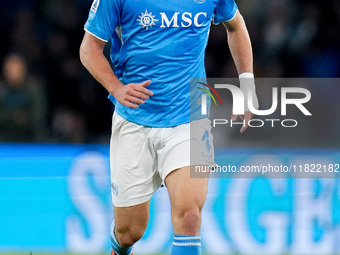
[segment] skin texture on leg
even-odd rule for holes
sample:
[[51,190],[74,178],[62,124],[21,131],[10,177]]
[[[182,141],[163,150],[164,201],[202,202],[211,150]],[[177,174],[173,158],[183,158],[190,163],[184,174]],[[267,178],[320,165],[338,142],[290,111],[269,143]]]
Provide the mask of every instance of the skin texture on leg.
[[131,246],[139,240],[143,235],[147,226],[149,217],[149,211],[150,201],[137,205],[128,207],[114,207],[115,223],[115,235],[118,242],[122,247],[127,247]]
[[166,177],[165,182],[169,193],[171,204],[172,220],[175,235],[200,235],[201,217],[201,213],[206,197],[207,192],[208,178],[190,178],[190,167],[183,167],[185,168],[178,169],[172,172]]

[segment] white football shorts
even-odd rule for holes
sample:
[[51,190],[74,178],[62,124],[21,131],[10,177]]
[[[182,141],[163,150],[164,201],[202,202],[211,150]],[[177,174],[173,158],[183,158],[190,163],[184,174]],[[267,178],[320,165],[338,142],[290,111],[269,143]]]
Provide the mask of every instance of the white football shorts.
[[[149,200],[165,179],[168,174],[174,170],[184,167],[194,165],[214,165],[214,149],[212,144],[211,123],[208,118],[192,121],[192,122],[169,128],[154,128],[140,125],[127,121],[114,112],[112,122],[112,134],[110,144],[111,186],[112,200],[113,204],[118,207],[127,207],[143,203]],[[191,154],[189,148],[194,148]]]

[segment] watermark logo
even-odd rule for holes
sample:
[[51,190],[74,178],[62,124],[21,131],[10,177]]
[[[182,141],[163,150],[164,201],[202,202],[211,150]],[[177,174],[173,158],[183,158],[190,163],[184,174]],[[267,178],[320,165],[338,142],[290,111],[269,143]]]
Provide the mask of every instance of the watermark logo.
[[[211,92],[209,91],[212,91],[217,97],[222,107],[222,101],[220,96],[214,88],[207,84],[201,82],[197,82],[200,84],[206,87],[207,88],[203,88],[199,87],[198,89],[199,89],[207,93],[207,94],[203,94],[202,93],[201,100],[201,114],[203,115],[207,115],[207,95],[208,94],[213,101],[216,107],[217,105],[217,103],[215,98]],[[205,89],[208,88],[209,90]]]
[[[204,88],[197,88],[207,93],[201,95],[201,115],[207,115],[208,110],[207,95],[209,95],[217,107],[217,103],[211,91],[217,96],[222,107],[222,101],[220,96],[224,90],[224,92],[232,94],[233,102],[232,111],[234,115],[244,115],[246,110],[247,109],[255,115],[262,116],[268,116],[276,112],[279,106],[279,101],[280,99],[281,116],[287,116],[287,106],[292,105],[299,109],[305,116],[312,116],[311,112],[304,105],[311,100],[311,95],[310,91],[304,88],[294,87],[282,87],[280,91],[281,97],[279,99],[279,88],[275,87],[272,88],[272,106],[268,109],[257,109],[254,105],[251,88],[245,91],[234,85],[228,84],[215,84],[212,86],[200,82],[196,82],[210,89],[210,91]],[[264,119],[266,120],[258,119],[251,119],[247,124],[251,127],[260,127],[264,126],[266,122],[270,123],[273,128],[276,122],[280,122],[283,127],[296,127],[299,123],[293,119]],[[232,120],[224,119],[212,119],[213,126],[230,124],[232,126],[236,124],[240,124],[247,125],[243,122],[233,122]],[[293,98],[288,95],[293,94],[298,95],[297,97]],[[215,90],[220,89],[220,94]]]

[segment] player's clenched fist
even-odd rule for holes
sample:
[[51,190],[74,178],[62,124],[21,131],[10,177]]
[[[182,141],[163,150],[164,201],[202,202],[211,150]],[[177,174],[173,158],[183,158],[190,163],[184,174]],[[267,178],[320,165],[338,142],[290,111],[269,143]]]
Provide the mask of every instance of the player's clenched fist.
[[122,84],[116,88],[116,89],[113,93],[113,95],[117,100],[119,103],[130,108],[138,108],[140,104],[144,104],[145,100],[149,99],[150,96],[153,96],[153,93],[149,90],[145,88],[152,82],[149,80],[146,81],[141,83],[132,83],[125,85]]

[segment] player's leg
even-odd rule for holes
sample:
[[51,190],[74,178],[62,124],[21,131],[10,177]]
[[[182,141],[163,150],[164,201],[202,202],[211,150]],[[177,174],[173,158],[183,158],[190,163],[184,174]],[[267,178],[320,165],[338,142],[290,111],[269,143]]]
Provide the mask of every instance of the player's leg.
[[153,135],[151,128],[147,128],[125,120],[116,113],[113,118],[110,152],[111,174],[111,184],[112,200],[114,207],[114,214],[115,218],[111,228],[111,240],[113,250],[120,255],[131,254],[132,250],[132,245],[141,238],[147,226],[149,214],[149,202],[153,194],[161,184],[162,180],[157,170],[157,161],[154,154],[150,139]]
[[212,145],[211,125],[209,119],[203,119],[194,121],[189,124],[184,124],[164,131],[164,137],[165,146],[161,152],[159,161],[162,177],[165,181],[170,196],[172,212],[172,219],[174,231],[174,239],[172,251],[172,255],[179,255],[183,254],[190,255],[196,255],[200,254],[200,250],[201,241],[200,237],[201,213],[206,197],[208,181],[208,173],[203,174],[199,174],[198,178],[191,178],[190,165],[214,165],[214,149]]
[[114,207],[114,211],[115,219],[112,224],[111,231],[111,243],[114,251],[120,255],[131,254],[132,252],[132,247],[143,235],[147,226],[149,217],[149,207],[150,201],[140,204],[127,207]]
[[200,254],[201,250],[200,230],[201,222],[201,213],[206,198],[208,179],[206,178],[190,178],[190,167],[185,167],[180,169],[173,171],[167,176],[165,180],[168,190],[170,198],[172,211],[172,220],[175,235],[171,254],[176,255],[182,254],[193,255]]

